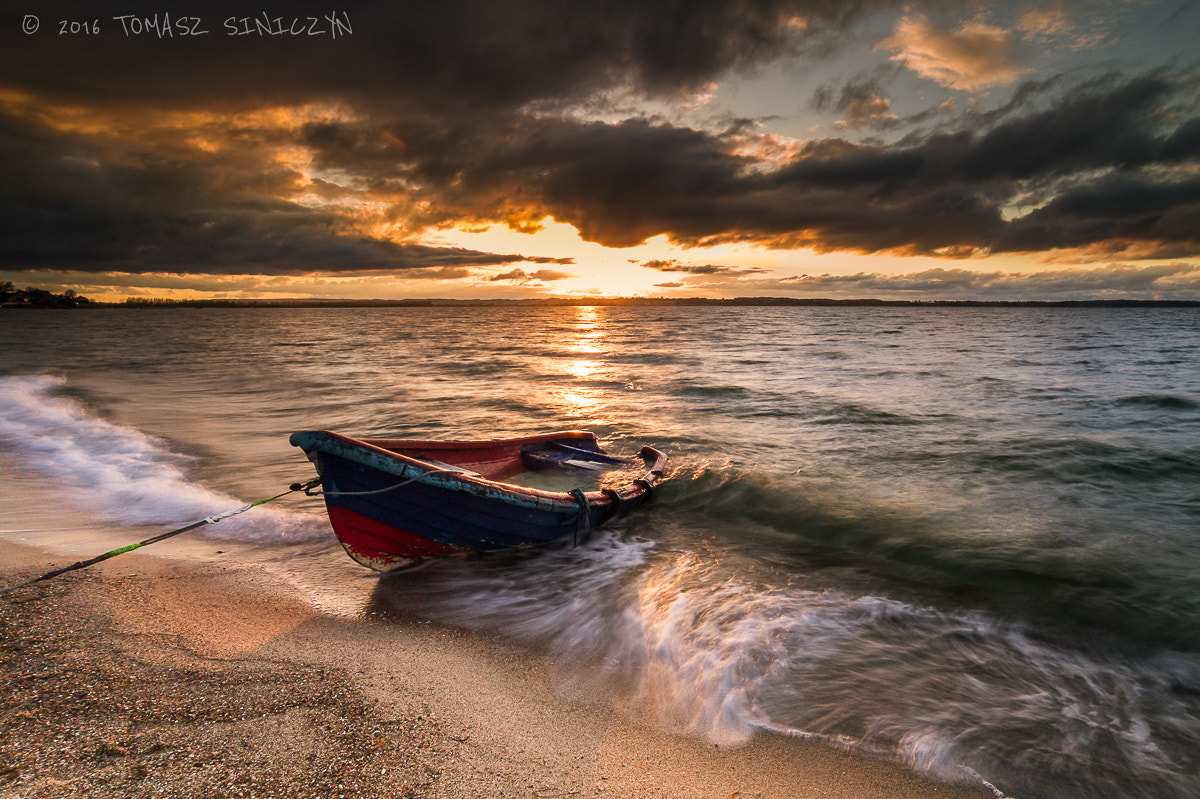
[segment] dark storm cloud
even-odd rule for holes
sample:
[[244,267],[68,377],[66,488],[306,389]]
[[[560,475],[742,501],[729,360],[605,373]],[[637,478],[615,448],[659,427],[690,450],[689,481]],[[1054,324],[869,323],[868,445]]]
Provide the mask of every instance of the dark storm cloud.
[[828,85],[819,87],[815,93],[812,102],[815,109],[826,111],[835,111],[845,116],[834,125],[840,129],[864,129],[885,130],[899,127],[902,123],[898,116],[891,111],[891,103],[887,96],[887,85],[895,75],[894,67],[875,75],[860,75],[839,87]]
[[[211,31],[206,37],[124,37],[110,18],[127,7],[106,10],[103,36],[24,35],[17,24],[27,8],[9,9],[0,58],[0,114],[0,259],[19,268],[276,274],[504,265],[545,259],[401,243],[437,226],[503,223],[528,232],[547,216],[574,225],[585,239],[612,246],[630,246],[660,234],[686,245],[743,241],[768,245],[953,256],[1072,247],[1129,248],[1131,242],[1180,256],[1199,252],[1196,181],[1177,176],[1200,161],[1200,120],[1194,116],[1194,76],[1162,70],[1128,78],[1110,76],[1077,86],[1058,78],[1027,84],[990,117],[967,111],[941,129],[886,144],[831,138],[808,142],[786,163],[763,162],[740,146],[749,122],[716,133],[645,118],[596,123],[571,113],[606,88],[669,99],[696,90],[731,71],[829,44],[862,14],[899,3],[831,0],[709,0],[692,3],[649,3],[639,0],[482,2],[461,0],[435,3],[349,3],[336,6],[354,28],[344,36],[224,36],[223,20],[238,11],[207,1],[188,7]],[[827,90],[817,101],[845,115],[846,127],[896,127],[885,80],[877,76]],[[71,3],[43,3],[37,11],[46,23],[75,14]],[[332,9],[300,3],[284,16],[321,18]],[[288,120],[238,121],[275,108]],[[307,161],[280,155],[289,148],[304,153]]]
[[[1200,121],[1158,119],[1185,87],[1172,75],[1160,73],[1125,81],[1114,78],[1064,90],[1069,99],[1013,109],[981,130],[964,129],[891,145],[855,144],[835,138],[810,143],[789,165],[765,172],[748,156],[735,154],[729,137],[640,119],[611,124],[552,117],[504,116],[486,129],[466,125],[448,130],[430,126],[426,120],[398,119],[389,128],[408,144],[405,158],[379,163],[380,146],[362,127],[313,131],[309,141],[326,166],[353,169],[365,164],[373,174],[409,179],[424,187],[419,193],[431,202],[429,224],[455,219],[539,219],[548,214],[576,226],[585,238],[614,246],[628,246],[660,233],[690,244],[739,239],[873,251],[892,249],[931,252],[944,248],[1016,247],[1020,240],[1001,216],[1001,206],[1037,190],[1052,197],[1063,191],[1085,192],[1109,170],[1147,170],[1193,161],[1200,155]],[[1072,234],[1038,246],[1075,246],[1088,242]],[[1169,238],[1185,233],[1166,225],[1154,231]],[[1148,173],[1142,180],[1153,185],[1171,181]],[[1089,241],[1104,241],[1105,232],[1097,227]]]
[[[868,251],[904,247],[926,252],[948,247],[1034,250],[1090,244],[1131,236],[1195,243],[1195,229],[1171,223],[1156,225],[1134,223],[1113,229],[1112,203],[1104,200],[1119,184],[1127,200],[1152,199],[1156,214],[1191,216],[1192,192],[1168,175],[1149,170],[1197,160],[1197,119],[1174,126],[1155,118],[1183,88],[1164,73],[1124,81],[1113,78],[1078,88],[1050,108],[1019,111],[981,131],[966,130],[893,145],[851,145],[838,139],[811,144],[793,164],[771,176],[777,191],[794,196],[822,192],[827,200],[820,212],[825,218],[796,218],[795,227],[817,226],[820,243]],[[998,208],[1031,190],[1058,197],[1084,221],[1095,221],[1087,230],[1055,231],[1051,225],[1037,225],[1035,213],[1030,221],[1002,222]],[[1039,239],[1021,230],[1033,226],[1041,230]]]
[[365,273],[521,263],[567,264],[571,259],[533,257],[397,242],[358,231],[353,215],[335,205],[312,207],[282,198],[307,188],[326,199],[362,199],[366,193],[315,181],[311,186],[296,170],[272,160],[270,149],[290,143],[288,133],[260,123],[237,129],[222,128],[214,135],[236,139],[236,146],[221,146],[215,153],[179,140],[185,130],[166,136],[154,129],[154,114],[112,114],[105,119],[117,129],[98,126],[85,132],[60,128],[50,120],[0,114],[0,263],[19,269],[63,268],[86,272],[131,272],[180,271],[215,274]]
[[[640,119],[611,124],[552,117],[508,116],[485,130],[475,128],[449,138],[433,136],[422,123],[397,119],[392,128],[411,145],[405,158],[391,162],[392,173],[423,186],[414,195],[428,201],[430,225],[458,219],[532,221],[548,215],[576,226],[585,238],[612,246],[631,246],[661,233],[687,245],[740,240],[831,249],[957,254],[993,249],[1024,250],[1081,246],[1137,237],[1188,246],[1195,244],[1190,183],[1179,184],[1169,169],[1198,160],[1198,120],[1173,121],[1168,113],[1187,87],[1174,76],[1159,73],[1129,80],[1112,79],[1063,89],[1061,95],[1011,109],[984,129],[912,137],[894,145],[858,144],[835,138],[811,142],[784,167],[768,169],[736,150],[732,137]],[[335,147],[310,139],[325,166],[354,170],[359,158],[376,170],[377,145],[355,150],[343,141],[371,141],[363,133],[323,134]],[[1157,224],[1142,214],[1112,227],[1112,195],[1119,185],[1128,202],[1151,201]],[[1005,221],[1003,208],[1041,196],[1042,210],[1014,222]],[[1071,214],[1068,229],[1038,222],[1058,212]]]
[[[19,23],[31,7],[7,7],[0,51],[2,170],[0,257],[16,268],[67,266],[88,270],[289,271],[403,269],[467,262],[493,264],[532,259],[395,244],[361,223],[362,209],[336,208],[336,200],[389,205],[395,235],[420,234],[424,225],[475,218],[485,224],[498,218],[518,228],[532,226],[551,186],[536,186],[528,198],[501,179],[544,166],[530,151],[514,152],[494,136],[531,123],[520,109],[532,102],[571,103],[607,87],[632,85],[642,95],[668,97],[691,91],[733,68],[754,66],[786,52],[818,45],[867,10],[888,5],[888,0],[712,0],[683,4],[609,0],[574,5],[548,0],[394,3],[292,4],[285,12],[242,12],[227,4],[199,1],[182,9],[130,13],[128,5],[94,4],[83,13],[75,3],[41,2],[35,10],[42,28],[26,34]],[[335,108],[354,122],[313,121],[298,134],[286,126],[204,131],[217,152],[172,139],[156,121],[165,114],[224,115],[227,121],[246,113],[289,108]],[[614,185],[599,206],[574,208],[592,238],[614,239],[623,220],[609,218],[622,186]],[[310,147],[319,166],[341,172],[307,178],[270,156],[273,147]],[[565,196],[579,197],[577,184],[608,166],[594,161],[575,175],[563,173],[561,160],[551,166]],[[58,21],[85,17],[101,31],[59,36]],[[321,35],[263,35],[256,28],[294,31],[311,16]],[[511,199],[481,203],[467,194],[473,186],[502,191]],[[320,209],[293,201],[302,190],[330,203]],[[559,160],[586,143],[557,139]],[[673,175],[693,165],[677,161],[659,170]],[[42,107],[66,109],[67,120],[42,114]],[[179,137],[195,132],[186,120],[177,125]],[[124,132],[105,128],[127,119]]]
[[1069,96],[1057,98],[1053,108],[1027,113],[1001,123],[957,147],[960,137],[935,137],[926,147],[946,152],[932,164],[944,163],[951,174],[961,174],[971,180],[1043,178],[1091,169],[1130,169],[1157,163],[1171,163],[1199,155],[1194,139],[1189,140],[1186,123],[1166,138],[1155,131],[1166,122],[1157,118],[1175,94],[1186,94],[1186,87],[1176,82],[1166,72],[1124,80],[1114,76],[1069,89]]
[[[1050,107],[1019,111],[983,130],[934,135],[894,145],[852,144],[842,140],[813,141],[788,166],[769,172],[747,170],[748,163],[713,135],[638,122],[559,133],[562,138],[586,146],[578,152],[555,142],[543,152],[563,154],[562,164],[548,163],[547,210],[605,243],[624,243],[662,233],[687,243],[740,239],[792,242],[865,251],[892,249],[931,252],[944,248],[1038,249],[1079,246],[1130,237],[1195,245],[1195,185],[1172,176],[1171,167],[1200,160],[1200,121],[1193,118],[1172,124],[1168,117],[1172,99],[1187,99],[1186,86],[1164,73],[1124,81],[1114,78],[1080,87]],[[1000,207],[1033,191],[1058,199],[1026,220],[1004,222]],[[1060,232],[1037,221],[1060,212],[1074,223]],[[1112,225],[1122,212],[1129,212],[1128,223]],[[577,199],[570,203],[572,185],[581,188]],[[1022,230],[1039,228],[1037,240]]]
[[276,198],[296,185],[300,176],[284,167],[266,168],[255,158],[256,148],[207,157],[181,146],[168,147],[126,136],[63,133],[50,126],[0,117],[0,262],[16,269],[64,268],[83,272],[128,272],[181,271],[220,274],[287,274],[311,272],[366,272],[506,264],[518,262],[563,263],[558,260],[393,242],[345,230],[345,220],[336,214]]
[[1200,249],[1200,179],[1156,181],[1145,176],[1119,174],[1061,194],[1052,201],[1011,225],[996,249],[1014,251],[1038,250],[1053,247],[1083,246],[1104,240],[1150,242],[1187,246],[1192,253]]
[[[515,108],[537,99],[559,99],[601,86],[633,82],[643,91],[666,95],[690,90],[737,66],[751,66],[797,48],[820,43],[867,11],[896,4],[885,0],[702,0],[686,3],[603,0],[567,4],[556,0],[441,0],[434,2],[289,3],[286,12],[198,0],[175,12],[202,18],[207,36],[126,36],[114,17],[131,12],[128,4],[93,4],[84,12],[74,3],[42,2],[35,5],[44,27],[35,35],[22,35],[18,23],[31,6],[14,6],[6,12],[7,79],[16,86],[78,100],[152,100],[175,106],[218,100],[242,103],[265,97],[289,103],[329,95],[361,101],[436,103],[454,107]],[[230,35],[224,20],[233,16],[236,30],[248,14],[250,30],[261,18],[285,28],[313,16],[325,30],[329,13],[350,24],[350,36]],[[54,20],[86,18],[101,21],[103,36],[58,37]],[[165,11],[138,15],[163,18]]]

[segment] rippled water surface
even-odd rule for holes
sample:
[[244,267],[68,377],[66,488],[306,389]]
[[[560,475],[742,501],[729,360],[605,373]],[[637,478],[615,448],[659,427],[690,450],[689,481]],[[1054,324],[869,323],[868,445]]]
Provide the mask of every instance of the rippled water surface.
[[671,454],[671,476],[652,505],[581,544],[515,555],[441,561],[373,580],[341,553],[317,501],[291,498],[161,545],[192,557],[235,557],[290,580],[330,612],[413,614],[524,642],[555,663],[564,689],[727,745],[760,733],[810,736],[897,759],[944,779],[986,782],[1009,797],[1195,797],[1200,793],[1200,311],[1193,309],[986,308],[599,308],[539,309],[129,310],[0,312],[0,474],[10,489],[0,505],[2,535],[81,555],[276,493],[312,471],[287,434],[310,427],[388,437],[495,437],[570,428],[592,429],[619,455],[651,443]]

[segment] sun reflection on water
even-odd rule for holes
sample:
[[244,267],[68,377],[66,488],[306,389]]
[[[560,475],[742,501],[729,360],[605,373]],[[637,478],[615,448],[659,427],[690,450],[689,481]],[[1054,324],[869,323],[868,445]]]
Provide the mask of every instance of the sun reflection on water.
[[575,339],[568,344],[568,351],[575,353],[597,354],[607,351],[603,345],[607,332],[603,325],[598,309],[594,307],[581,306],[577,308],[577,315],[574,323],[575,331]]
[[[576,309],[576,315],[571,332],[564,343],[567,356],[559,367],[565,376],[578,381],[586,381],[599,377],[609,366],[602,358],[596,358],[607,353],[606,339],[607,332],[600,310],[594,307],[581,306]],[[592,423],[603,423],[601,411],[606,406],[601,390],[580,386],[562,386],[552,392],[554,401],[561,406],[564,414]]]
[[598,408],[601,403],[599,392],[591,390],[567,390],[563,391],[556,391],[554,395],[562,404],[570,407],[576,412]]
[[595,376],[605,365],[599,361],[577,360],[567,364],[565,372],[574,378],[585,379]]

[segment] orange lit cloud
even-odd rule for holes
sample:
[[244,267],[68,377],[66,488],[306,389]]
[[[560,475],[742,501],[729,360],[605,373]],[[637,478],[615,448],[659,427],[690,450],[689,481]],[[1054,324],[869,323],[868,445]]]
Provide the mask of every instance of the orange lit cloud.
[[926,16],[910,15],[899,20],[892,36],[878,44],[876,49],[894,51],[892,60],[900,62],[922,77],[953,89],[972,91],[1013,83],[1031,70],[1013,59],[1014,39],[1010,32],[979,22],[965,22],[957,31],[947,32],[937,28]]

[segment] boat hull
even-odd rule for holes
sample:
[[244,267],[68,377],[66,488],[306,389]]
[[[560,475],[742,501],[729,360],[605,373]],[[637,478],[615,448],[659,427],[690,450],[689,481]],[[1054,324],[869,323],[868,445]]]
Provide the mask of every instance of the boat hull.
[[535,546],[578,536],[647,502],[664,471],[666,456],[647,446],[640,454],[648,470],[643,477],[617,489],[592,492],[548,492],[507,483],[497,479],[521,471],[532,455],[560,449],[603,457],[591,433],[572,432],[506,440],[475,442],[440,442],[352,438],[327,431],[303,431],[292,434],[291,443],[302,448],[314,462],[322,479],[322,491],[333,530],[349,555],[364,566],[383,571],[410,560],[467,552],[488,552]]

